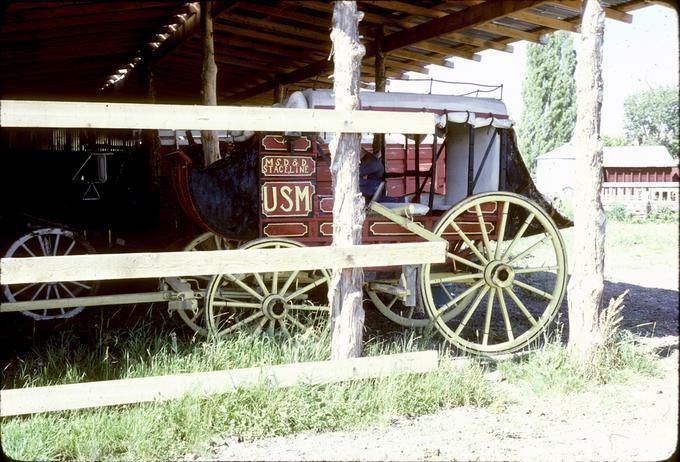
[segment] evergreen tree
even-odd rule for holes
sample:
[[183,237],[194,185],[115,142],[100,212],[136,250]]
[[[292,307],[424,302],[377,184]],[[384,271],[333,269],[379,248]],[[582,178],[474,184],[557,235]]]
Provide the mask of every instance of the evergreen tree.
[[547,45],[529,44],[527,50],[526,72],[522,90],[522,94],[524,106],[518,132],[519,146],[529,171],[534,172],[536,157],[564,144],[570,140],[574,129],[576,119],[575,86],[574,76],[576,65],[576,57],[571,34],[566,32],[558,32],[550,35]]

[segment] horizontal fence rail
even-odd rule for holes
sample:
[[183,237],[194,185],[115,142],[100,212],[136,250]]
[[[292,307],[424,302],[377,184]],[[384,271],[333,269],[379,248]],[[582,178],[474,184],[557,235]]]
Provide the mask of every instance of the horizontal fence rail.
[[352,111],[285,108],[150,104],[0,100],[0,127],[53,128],[147,129],[240,130],[365,133],[433,134],[435,127],[434,114],[417,112],[396,112]]
[[407,373],[423,373],[436,369],[438,365],[437,351],[423,351],[340,360],[311,362],[218,371],[178,374],[172,375],[72,384],[4,390],[0,390],[0,417],[35,413],[176,399],[186,395],[203,396],[229,392],[241,388],[265,384],[278,388],[289,387],[298,384],[320,384],[359,379],[374,378]]
[[447,242],[434,242],[383,244],[349,246],[330,246],[270,249],[246,249],[187,252],[100,254],[14,258],[0,259],[0,284],[9,284],[89,280],[106,280],[220,274],[227,273],[237,274],[260,272],[408,265],[445,262]]

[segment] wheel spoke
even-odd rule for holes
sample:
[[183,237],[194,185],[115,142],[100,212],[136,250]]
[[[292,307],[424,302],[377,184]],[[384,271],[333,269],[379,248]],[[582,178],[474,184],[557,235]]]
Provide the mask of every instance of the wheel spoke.
[[542,244],[548,240],[551,237],[546,233],[542,239],[533,244],[529,247],[516,256],[511,259],[507,264],[511,266],[528,254],[534,249]]
[[301,295],[326,282],[326,277],[320,278],[313,282],[305,286],[293,293],[283,299],[287,302]]
[[37,297],[47,285],[46,283],[43,283],[33,295],[31,298],[31,301],[34,301]]
[[486,224],[483,218],[482,211],[478,203],[475,207],[475,212],[477,217],[478,223],[480,227],[484,245],[486,252],[487,258],[490,259],[492,258],[492,253],[490,244],[486,228]]
[[227,301],[225,302],[221,301],[214,301],[213,304],[218,307],[241,308],[257,309],[261,308],[261,303],[251,303],[236,301]]
[[262,332],[263,326],[267,323],[268,319],[268,318],[264,317],[260,322],[257,327],[254,331],[254,335],[258,335]]
[[443,283],[440,283],[439,285],[442,290],[443,290],[447,297],[450,301],[454,299],[453,298],[449,291],[446,288]]
[[473,303],[468,310],[458,326],[455,331],[455,335],[459,335],[465,327],[467,323],[476,310],[484,296],[489,289],[489,286],[484,286],[475,299]]
[[471,251],[478,257],[483,264],[488,263],[488,260],[481,254],[477,248],[473,243],[467,236],[459,227],[454,220],[451,224],[454,230],[468,246]]
[[67,281],[69,282],[76,285],[89,290],[90,288],[91,290],[92,286],[82,283],[78,281]]
[[447,251],[446,255],[453,260],[471,267],[479,270],[483,270],[484,268],[483,266],[473,262],[458,255],[448,252]]
[[266,286],[262,278],[259,273],[253,273],[253,275],[258,284],[262,290],[264,294],[264,296],[268,296],[269,295],[269,291]]
[[282,320],[278,323],[280,323],[281,329],[286,337],[287,338],[291,338],[291,334],[287,327],[285,322]]
[[396,297],[395,295],[387,306],[386,304],[386,307],[389,311],[392,308],[398,299],[397,295]]
[[560,268],[557,266],[545,266],[543,267],[539,267],[517,268],[513,268],[514,273],[517,274],[521,274],[539,272],[556,271]]
[[309,329],[292,316],[286,313],[285,318],[291,321],[295,326],[304,331]]
[[527,284],[515,279],[513,282],[513,284],[532,292],[545,298],[549,300],[551,300],[554,298],[552,294],[546,292]]
[[215,234],[213,234],[213,238],[215,247],[215,250],[221,250],[222,248],[220,240],[221,240],[219,236]]
[[468,280],[482,278],[484,273],[473,273],[471,274],[464,274],[434,278],[430,280],[430,284],[440,283],[455,282],[472,282]]
[[236,323],[224,330],[219,333],[223,335],[234,331],[264,315],[260,310],[252,315]]
[[506,249],[501,257],[501,260],[505,260],[505,259],[510,253],[512,249],[515,245],[523,236],[526,230],[533,220],[535,216],[534,212],[529,214],[529,215],[511,242],[508,248]]
[[21,247],[23,247],[32,257],[36,257],[36,256],[23,242],[21,245]]
[[488,344],[488,340],[490,329],[490,325],[494,300],[495,296],[495,291],[490,289],[488,297],[486,310],[482,344],[486,346]]
[[276,320],[275,319],[271,319],[269,324],[268,331],[269,335],[272,336],[274,335],[275,331]]
[[57,255],[58,248],[60,240],[61,234],[57,234],[55,240],[54,245],[52,251],[52,255],[55,256]]
[[50,299],[50,295],[52,287],[51,285],[48,285],[47,288],[45,299]]
[[503,206],[501,220],[497,236],[496,247],[494,254],[494,259],[499,260],[501,246],[503,242],[507,220],[509,208],[510,203],[506,201]]
[[[476,283],[460,294],[445,304],[436,311],[435,316],[439,316],[446,310],[453,306],[459,301],[466,297],[469,294],[475,291],[485,283],[482,279]],[[455,315],[452,316],[455,317]]]
[[504,322],[506,329],[507,336],[509,341],[514,341],[514,336],[508,314],[504,296],[501,288],[496,288],[496,292],[500,303],[501,311]]
[[533,327],[538,323],[527,309],[524,304],[523,304],[512,290],[511,288],[507,287],[505,289],[508,294],[529,321],[530,321]]
[[73,240],[67,249],[64,253],[63,256],[68,255],[75,246],[77,241]]
[[75,298],[75,294],[70,290],[68,288],[66,285],[60,282],[57,284],[62,287],[62,288],[71,298]]
[[297,277],[300,271],[298,270],[294,270],[290,275],[278,293],[280,295],[284,295],[292,283]]
[[38,236],[39,243],[44,256],[49,256],[51,253],[48,248],[48,246],[44,239],[42,235],[38,235],[37,238]]
[[38,284],[39,283],[32,283],[25,286],[16,292],[11,295],[14,297],[15,297],[22,293],[28,289]]
[[292,305],[287,305],[289,309],[302,311],[325,312],[330,312],[330,307],[325,305],[300,305],[290,304]]
[[223,275],[232,282],[236,284],[242,288],[242,289],[250,294],[258,300],[262,301],[263,300],[263,296],[259,294],[246,284],[232,275],[228,273],[226,273]]

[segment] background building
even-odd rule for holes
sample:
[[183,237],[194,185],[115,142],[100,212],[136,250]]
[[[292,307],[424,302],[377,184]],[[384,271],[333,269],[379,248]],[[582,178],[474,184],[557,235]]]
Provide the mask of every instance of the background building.
[[[636,215],[646,213],[653,208],[664,205],[677,209],[680,180],[680,170],[677,160],[673,159],[664,146],[620,146],[620,147],[603,147],[603,169],[604,181],[602,191],[602,199],[605,206],[621,205]],[[536,161],[536,185],[540,191],[551,199],[558,199],[570,204],[574,181],[574,166],[575,152],[572,144],[566,144],[538,157]]]

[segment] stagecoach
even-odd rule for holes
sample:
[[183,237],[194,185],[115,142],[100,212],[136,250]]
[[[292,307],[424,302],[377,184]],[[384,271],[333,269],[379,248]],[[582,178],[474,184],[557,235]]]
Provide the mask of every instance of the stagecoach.
[[[446,264],[365,269],[365,298],[393,323],[414,328],[431,325],[458,348],[471,353],[496,354],[522,349],[544,331],[557,312],[563,299],[567,274],[565,248],[558,228],[570,225],[538,194],[517,150],[512,124],[501,100],[478,97],[362,92],[361,108],[389,117],[390,111],[424,111],[436,114],[431,137],[413,136],[407,133],[387,135],[374,154],[382,162],[384,172],[379,187],[366,196],[366,218],[362,232],[363,244],[446,240],[448,244]],[[200,167],[200,146],[187,146],[165,156],[177,201],[188,218],[205,231],[181,246],[186,251],[244,248],[278,248],[331,245],[333,230],[333,203],[328,144],[333,134],[228,132],[229,152],[211,166]],[[69,316],[91,305],[163,301],[192,329],[203,335],[225,336],[241,330],[292,335],[328,318],[330,311],[327,300],[328,270],[321,268],[314,271],[205,275],[162,279],[160,290],[152,293],[96,296],[94,283],[72,281],[50,285],[4,286],[3,311],[25,311],[35,317]],[[43,228],[21,237],[10,246],[4,257],[90,252],[94,250],[81,235],[58,228]],[[329,90],[308,90],[291,94],[285,106],[331,110],[334,98]],[[363,147],[372,152],[374,143],[366,136]],[[60,290],[61,297],[50,296],[49,290]]]

